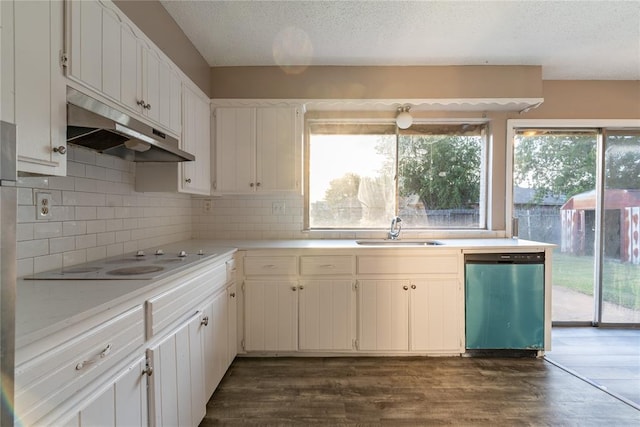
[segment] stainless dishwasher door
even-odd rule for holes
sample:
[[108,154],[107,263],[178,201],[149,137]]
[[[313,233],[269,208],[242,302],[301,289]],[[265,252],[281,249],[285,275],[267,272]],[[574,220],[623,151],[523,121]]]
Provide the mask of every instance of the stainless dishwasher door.
[[538,350],[544,349],[544,253],[521,253],[517,254],[465,254],[465,311],[466,349],[499,349]]

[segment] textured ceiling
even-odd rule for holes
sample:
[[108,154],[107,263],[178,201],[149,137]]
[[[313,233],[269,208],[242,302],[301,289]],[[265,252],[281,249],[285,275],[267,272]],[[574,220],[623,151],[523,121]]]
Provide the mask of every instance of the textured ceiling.
[[543,79],[612,80],[640,80],[640,0],[622,1],[328,1],[192,1],[160,0],[163,5],[211,66],[330,65],[542,65]]

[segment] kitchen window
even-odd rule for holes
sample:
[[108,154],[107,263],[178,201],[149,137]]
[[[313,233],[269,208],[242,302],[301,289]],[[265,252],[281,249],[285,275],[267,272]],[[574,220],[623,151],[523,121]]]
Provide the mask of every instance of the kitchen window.
[[388,229],[391,218],[397,215],[402,218],[404,229],[486,229],[486,163],[488,124],[475,122],[416,123],[407,130],[398,129],[392,122],[343,121],[312,119],[307,122],[306,155],[307,174],[305,198],[307,229],[313,230],[330,229],[366,230],[371,229]]

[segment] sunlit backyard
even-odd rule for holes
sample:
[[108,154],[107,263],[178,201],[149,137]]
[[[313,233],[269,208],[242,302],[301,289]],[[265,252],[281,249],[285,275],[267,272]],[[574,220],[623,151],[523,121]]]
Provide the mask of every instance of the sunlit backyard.
[[[640,266],[629,263],[622,263],[618,260],[609,259],[605,258],[603,272],[603,300],[627,308],[640,311]],[[565,254],[555,251],[553,259],[553,286],[561,286],[593,297],[594,269],[594,256],[580,256]]]

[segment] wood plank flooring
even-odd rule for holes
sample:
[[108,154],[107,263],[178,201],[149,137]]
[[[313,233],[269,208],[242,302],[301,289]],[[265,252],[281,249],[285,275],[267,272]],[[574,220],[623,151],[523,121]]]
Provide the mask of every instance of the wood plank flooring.
[[614,394],[629,400],[640,408],[640,329],[622,329],[583,327],[554,327],[552,331],[552,351],[546,353],[546,358],[588,380]]
[[640,411],[635,409],[542,359],[529,358],[407,357],[291,358],[258,358],[240,357],[235,360],[217,390],[208,403],[206,416],[200,426],[229,425],[446,425],[466,426],[485,425],[497,426],[524,425],[621,426],[640,425]]

